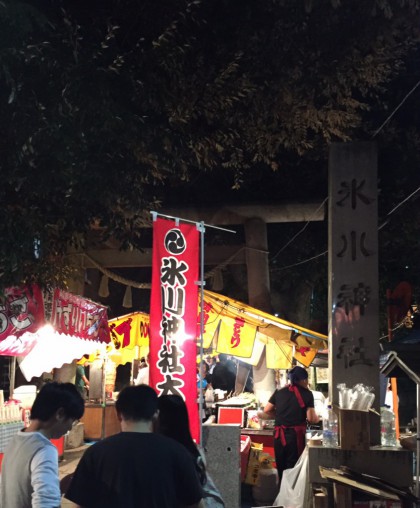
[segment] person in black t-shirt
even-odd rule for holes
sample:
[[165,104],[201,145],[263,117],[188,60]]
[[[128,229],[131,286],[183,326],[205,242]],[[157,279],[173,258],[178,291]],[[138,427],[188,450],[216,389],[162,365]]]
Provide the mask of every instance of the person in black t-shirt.
[[182,507],[197,508],[202,507],[203,492],[192,456],[183,445],[168,437],[153,432],[158,413],[158,399],[155,391],[145,384],[136,386],[127,386],[120,393],[115,407],[121,424],[122,432],[104,439],[89,447],[80,460],[65,497],[83,508],[176,508]]
[[290,383],[288,386],[275,391],[260,414],[261,418],[275,418],[274,448],[277,468],[280,482],[284,470],[294,467],[305,447],[306,422],[313,423],[319,423],[319,418],[314,409],[314,398],[312,393],[308,388],[308,376],[307,372],[304,368],[297,366],[289,371],[288,376]]
[[235,388],[236,376],[236,366],[234,362],[228,359],[227,355],[220,353],[219,356],[219,361],[216,365],[212,373],[211,382],[213,389],[218,389],[226,391],[229,393],[234,392]]

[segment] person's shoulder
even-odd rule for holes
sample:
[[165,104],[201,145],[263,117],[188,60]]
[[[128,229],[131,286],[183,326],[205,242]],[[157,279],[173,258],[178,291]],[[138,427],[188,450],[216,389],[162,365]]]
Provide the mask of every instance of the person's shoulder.
[[[87,447],[82,457],[83,461],[95,461],[99,457],[109,457],[114,455],[116,451],[125,448],[124,445],[125,442],[131,439],[125,434],[138,434],[136,433],[130,433],[118,432],[118,433],[107,437],[91,444]],[[135,448],[133,446],[133,451]]]
[[308,388],[301,386],[299,386],[299,390],[303,393],[310,394],[312,396],[313,396],[313,392]]
[[101,450],[108,447],[120,442],[124,439],[123,435],[127,433],[119,432],[116,434],[112,435],[100,440],[95,442],[92,444],[90,444],[85,453],[93,453],[98,450]]
[[185,447],[177,441],[176,440],[172,438],[159,433],[152,433],[151,435],[155,442],[171,449],[185,449]]
[[15,435],[15,439],[17,440],[29,442],[34,443],[38,443],[41,445],[46,446],[50,446],[54,448],[56,448],[55,447],[51,441],[40,432],[36,431],[25,432],[22,430]]
[[302,386],[298,386],[298,388],[299,392],[303,395],[308,396],[313,398],[313,394],[311,390],[308,388]]
[[313,393],[310,389],[303,387],[299,387],[301,395],[308,401],[310,402],[314,401],[314,397]]
[[160,446],[164,451],[166,453],[177,456],[186,457],[192,457],[191,453],[186,449],[186,447],[174,439],[154,432],[153,437],[154,435],[155,446]]

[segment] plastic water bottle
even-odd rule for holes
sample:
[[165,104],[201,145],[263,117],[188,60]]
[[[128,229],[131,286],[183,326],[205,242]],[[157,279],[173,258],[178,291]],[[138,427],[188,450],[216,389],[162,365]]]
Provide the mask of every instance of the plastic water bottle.
[[331,405],[329,405],[325,414],[323,421],[323,447],[338,447],[338,417],[332,409]]
[[395,424],[395,416],[393,412],[388,405],[381,408],[381,445],[389,447],[396,447],[397,445],[396,433]]

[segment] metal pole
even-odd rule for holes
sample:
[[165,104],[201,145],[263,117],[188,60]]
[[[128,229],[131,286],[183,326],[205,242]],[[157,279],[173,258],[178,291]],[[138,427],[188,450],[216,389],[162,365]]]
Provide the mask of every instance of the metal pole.
[[204,222],[202,222],[197,226],[200,232],[200,304],[200,354],[199,377],[199,418],[200,440],[200,445],[203,446],[203,432],[202,423],[203,399],[203,392],[202,385],[203,381],[201,367],[204,352],[203,349],[204,321],[204,287],[205,283],[204,278],[204,239],[205,227]]
[[202,228],[208,227],[219,230],[232,233],[236,233],[236,231],[212,225],[206,224],[203,221],[199,222],[189,220],[173,216],[163,214],[153,211],[151,211],[152,216],[155,217],[159,216],[162,217],[177,220],[175,221],[180,221],[192,224],[197,224],[197,228],[204,227]]
[[420,418],[420,385],[417,383],[416,387],[417,391],[417,420],[416,425],[417,425],[416,448],[416,485],[415,494],[418,499],[420,490],[419,484],[420,485],[419,481],[420,469],[420,434],[419,430]]
[[15,387],[16,369],[16,363],[17,359],[15,355],[11,358],[10,369],[10,381],[9,398],[12,400]]
[[103,359],[102,368],[102,394],[101,392],[102,401],[101,401],[104,408],[106,405],[106,362],[106,354]]

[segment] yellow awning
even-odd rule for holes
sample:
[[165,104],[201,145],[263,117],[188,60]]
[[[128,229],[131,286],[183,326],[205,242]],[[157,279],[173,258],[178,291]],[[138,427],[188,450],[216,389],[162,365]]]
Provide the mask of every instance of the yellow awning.
[[312,362],[318,350],[327,348],[328,337],[324,335],[271,315],[238,301],[210,291],[204,291],[204,324],[203,345],[204,349],[212,346],[217,352],[232,355],[253,366],[257,365],[265,349],[266,359],[268,368],[285,369],[291,367],[293,358],[308,367]]
[[110,347],[108,349],[108,357],[118,365],[133,361],[147,355],[149,348],[149,328],[150,322],[149,315],[141,312],[135,312],[108,321],[111,339]]
[[[293,358],[307,367],[311,364],[318,350],[328,348],[327,336],[292,323],[225,296],[204,290],[204,324],[203,345],[206,349],[211,346],[217,352],[232,355],[251,365],[256,366],[265,350],[268,368],[279,369],[291,368]],[[109,358],[118,365],[130,362],[147,354],[149,346],[149,315],[141,312],[136,312],[109,320],[110,332],[112,341],[107,347]],[[200,327],[197,326],[197,341],[200,341]],[[198,311],[198,324],[200,321],[200,305]]]

